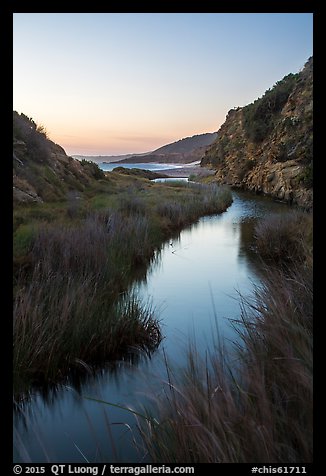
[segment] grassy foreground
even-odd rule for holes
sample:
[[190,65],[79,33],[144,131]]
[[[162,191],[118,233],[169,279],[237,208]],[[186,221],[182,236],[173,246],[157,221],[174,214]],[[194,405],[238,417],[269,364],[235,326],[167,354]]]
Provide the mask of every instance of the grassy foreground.
[[155,398],[155,409],[148,412],[148,419],[139,419],[139,427],[145,447],[154,463],[304,463],[312,461],[312,348],[313,344],[312,325],[313,296],[312,281],[312,216],[304,213],[295,212],[280,216],[271,216],[261,221],[256,229],[256,243],[264,268],[261,285],[256,287],[251,300],[241,299],[241,321],[236,324],[242,345],[235,345],[236,358],[224,354],[218,338],[212,352],[205,358],[199,356],[195,346],[189,347],[188,366],[182,371],[175,372],[167,365],[168,379],[163,397]]
[[17,206],[14,212],[14,337],[13,344],[14,392],[16,396],[25,392],[31,384],[55,383],[65,378],[72,369],[81,368],[86,365],[102,364],[106,361],[121,358],[132,349],[142,349],[149,353],[156,348],[161,339],[160,327],[153,310],[128,293],[128,287],[146,268],[164,239],[204,215],[223,212],[231,203],[233,198],[228,190],[214,186],[200,186],[183,183],[169,185],[152,183],[146,179],[109,172],[105,180],[100,180],[85,192],[70,192],[64,201]]

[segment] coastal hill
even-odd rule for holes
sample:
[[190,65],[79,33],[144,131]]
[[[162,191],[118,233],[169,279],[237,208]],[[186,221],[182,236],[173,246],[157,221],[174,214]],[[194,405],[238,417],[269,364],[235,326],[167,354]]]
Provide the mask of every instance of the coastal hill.
[[115,163],[147,163],[151,162],[162,163],[189,163],[200,160],[206,149],[216,138],[217,135],[214,131],[214,133],[208,133],[195,135],[191,137],[187,137],[161,147],[151,152],[149,152],[143,155],[139,154],[115,161]]
[[96,164],[85,160],[79,161],[67,156],[63,148],[48,139],[45,129],[41,126],[37,126],[33,120],[25,115],[13,111],[13,196],[14,202],[35,202],[53,200],[65,198],[69,191],[82,191],[93,182],[105,176]]
[[120,155],[84,156],[85,155],[73,155],[73,157],[79,160],[85,159],[89,161],[90,160],[96,163],[150,163],[190,163],[196,161],[200,161],[207,147],[215,140],[217,136],[216,132],[211,133],[206,133],[184,138],[169,144],[163,146],[153,151],[141,153],[135,153]]
[[231,186],[266,194],[298,205],[308,209],[312,208],[313,197],[313,59],[311,56],[300,73],[289,74],[279,81],[260,98],[245,107],[232,109],[228,113],[225,121],[217,133],[217,138],[207,149],[201,160],[201,165],[217,170],[213,179],[220,183],[225,183]]
[[[114,163],[160,162],[165,163],[190,163],[201,159],[201,165],[212,169],[216,174],[209,179],[235,187],[262,193],[311,209],[313,202],[313,58],[311,57],[299,73],[289,74],[279,81],[260,98],[245,107],[232,109],[228,113],[225,121],[217,133],[201,134],[185,138],[159,148],[152,152],[133,155]],[[48,139],[45,128],[38,126],[31,118],[13,111],[13,189],[14,201],[23,202],[56,200],[66,197],[69,191],[82,191],[95,181],[104,177],[103,173],[89,156],[86,160],[77,160],[67,155],[62,147]]]

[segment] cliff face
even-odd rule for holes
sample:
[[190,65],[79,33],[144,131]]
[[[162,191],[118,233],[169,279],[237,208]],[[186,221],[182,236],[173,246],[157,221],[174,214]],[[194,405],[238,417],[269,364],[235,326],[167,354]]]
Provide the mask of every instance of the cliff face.
[[217,138],[207,150],[201,162],[202,166],[209,166],[216,169],[215,179],[220,183],[226,183],[232,186],[270,195],[278,199],[294,203],[308,209],[312,208],[313,198],[312,169],[313,159],[313,59],[310,58],[301,72],[297,74],[290,74],[278,82],[259,99],[245,107],[230,110],[223,125],[218,132]]
[[42,127],[38,127],[33,120],[22,114],[14,112],[13,117],[13,196],[14,202],[32,202],[65,199],[69,191],[82,191],[95,180],[104,177],[103,172],[99,170],[96,164],[84,161],[80,162],[66,155],[64,149],[47,138],[45,131]]

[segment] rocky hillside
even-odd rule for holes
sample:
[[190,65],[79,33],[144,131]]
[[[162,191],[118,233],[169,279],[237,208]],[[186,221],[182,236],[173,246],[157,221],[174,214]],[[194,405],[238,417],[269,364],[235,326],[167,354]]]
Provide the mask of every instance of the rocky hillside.
[[84,161],[78,161],[66,155],[64,149],[47,138],[46,132],[43,127],[38,127],[34,121],[23,114],[13,111],[13,194],[14,202],[26,202],[56,200],[66,198],[68,191],[82,191],[93,182],[105,176],[95,163]]
[[147,163],[151,162],[166,163],[189,163],[200,160],[205,152],[206,148],[216,139],[217,135],[216,133],[204,133],[206,134],[201,134],[190,137],[184,138],[172,143],[161,147],[152,152],[141,155],[138,154],[119,161],[119,162],[134,163]]
[[296,74],[289,74],[279,81],[260,98],[245,107],[229,110],[225,121],[218,132],[217,138],[207,150],[201,161],[201,165],[216,169],[215,179],[221,183],[226,183],[232,186],[270,195],[278,199],[297,204],[308,209],[312,208],[313,198],[313,184],[312,180],[313,162],[313,58],[311,57],[305,65],[302,71]]

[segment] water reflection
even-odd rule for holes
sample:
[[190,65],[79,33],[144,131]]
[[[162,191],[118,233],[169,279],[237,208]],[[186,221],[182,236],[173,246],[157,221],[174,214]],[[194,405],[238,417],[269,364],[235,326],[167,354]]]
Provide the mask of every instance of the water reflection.
[[[170,239],[155,256],[149,270],[141,270],[135,286],[145,302],[149,301],[159,311],[164,339],[159,349],[150,358],[143,354],[137,354],[107,367],[84,373],[66,380],[63,385],[54,387],[43,392],[38,390],[29,402],[22,403],[15,418],[14,461],[53,462],[106,462],[146,462],[146,456],[134,443],[137,438],[135,415],[127,409],[150,403],[151,392],[158,394],[163,391],[162,380],[166,379],[163,348],[169,361],[178,366],[184,366],[189,336],[196,341],[199,350],[205,352],[212,341],[213,328],[216,321],[222,338],[231,341],[238,337],[230,324],[230,319],[238,319],[240,313],[239,292],[245,295],[251,291],[253,283],[259,283],[259,263],[253,249],[252,231],[257,219],[270,212],[282,212],[286,210],[286,206],[261,197],[256,197],[242,193],[234,193],[234,201],[226,213],[218,216],[206,217]],[[83,398],[86,396],[106,401],[108,405]]]
[[254,230],[256,225],[261,218],[270,213],[283,213],[288,210],[288,206],[285,203],[272,201],[270,198],[262,196],[253,197],[245,192],[236,195],[236,200],[240,199],[241,200],[245,199],[244,213],[238,223],[239,237],[239,246],[238,251],[240,260],[245,258],[247,265],[251,267],[252,272],[259,276],[263,269],[263,265],[259,256],[257,255],[255,247]]
[[67,389],[75,394],[80,396],[88,389],[98,388],[106,382],[112,381],[114,385],[118,387],[121,375],[129,371],[134,371],[140,365],[144,364],[145,361],[151,359],[154,349],[152,351],[135,348],[123,354],[120,360],[112,361],[91,366],[84,364],[77,368],[71,369],[70,373],[59,383],[54,383],[48,382],[44,385],[34,385],[29,392],[15,398],[13,404],[14,413],[16,418],[24,420],[31,415],[30,411],[34,406],[30,404],[37,398],[41,398],[45,406],[49,408],[57,403],[55,402],[62,397],[62,392],[66,391]]

